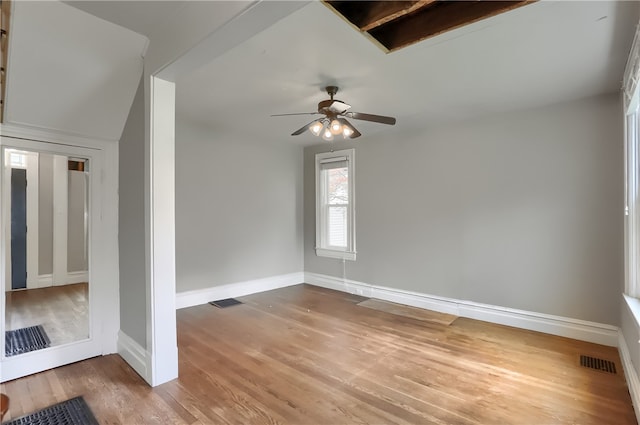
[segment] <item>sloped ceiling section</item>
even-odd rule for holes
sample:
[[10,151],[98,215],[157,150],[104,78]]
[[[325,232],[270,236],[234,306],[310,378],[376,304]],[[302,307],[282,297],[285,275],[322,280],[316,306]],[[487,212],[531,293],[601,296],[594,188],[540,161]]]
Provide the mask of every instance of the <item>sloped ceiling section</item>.
[[143,58],[148,42],[147,38],[132,31],[103,20],[60,2],[45,1],[41,2],[13,2],[12,21],[8,61],[5,123],[106,140],[119,140],[127,118],[143,69]]

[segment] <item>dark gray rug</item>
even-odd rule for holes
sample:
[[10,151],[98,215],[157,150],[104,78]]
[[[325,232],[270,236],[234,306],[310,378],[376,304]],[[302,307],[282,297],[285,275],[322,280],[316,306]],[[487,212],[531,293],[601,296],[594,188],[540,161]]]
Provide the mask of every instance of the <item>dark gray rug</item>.
[[84,400],[81,396],[57,404],[46,408],[31,414],[20,417],[5,423],[2,425],[100,425]]
[[50,346],[50,340],[42,325],[38,325],[30,327],[6,331],[5,336],[5,355],[8,357],[45,348]]

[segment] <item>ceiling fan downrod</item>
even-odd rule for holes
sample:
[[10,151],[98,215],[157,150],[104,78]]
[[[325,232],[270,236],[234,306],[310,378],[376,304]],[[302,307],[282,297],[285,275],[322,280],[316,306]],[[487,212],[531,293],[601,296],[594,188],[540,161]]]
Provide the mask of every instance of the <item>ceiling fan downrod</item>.
[[334,100],[334,95],[337,94],[337,93],[339,89],[337,86],[326,86],[325,89],[330,96],[330,100]]

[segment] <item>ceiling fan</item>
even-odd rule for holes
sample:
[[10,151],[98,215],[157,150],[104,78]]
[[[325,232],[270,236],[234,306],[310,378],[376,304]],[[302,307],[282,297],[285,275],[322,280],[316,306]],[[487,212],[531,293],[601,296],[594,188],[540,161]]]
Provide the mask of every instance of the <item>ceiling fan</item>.
[[333,98],[338,91],[338,86],[327,86],[325,89],[331,98],[318,103],[318,109],[316,112],[280,114],[270,115],[274,116],[309,115],[319,114],[324,116],[305,125],[291,134],[293,136],[299,135],[308,130],[316,136],[321,136],[326,140],[333,140],[334,136],[341,135],[345,138],[356,138],[362,135],[345,117],[390,125],[394,125],[397,120],[393,117],[383,116],[349,111],[351,106],[339,100]]

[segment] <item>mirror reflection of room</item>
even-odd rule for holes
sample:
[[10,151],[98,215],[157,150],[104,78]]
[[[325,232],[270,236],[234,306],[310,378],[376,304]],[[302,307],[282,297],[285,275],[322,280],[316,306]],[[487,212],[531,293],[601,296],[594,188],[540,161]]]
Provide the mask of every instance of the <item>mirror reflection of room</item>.
[[5,281],[6,300],[5,317],[5,356],[12,356],[89,338],[89,304],[88,235],[88,160],[44,153],[4,149],[4,160],[3,212],[12,226],[5,233],[6,270]]

